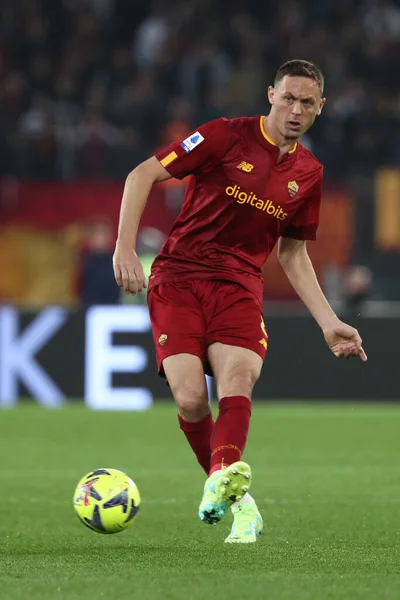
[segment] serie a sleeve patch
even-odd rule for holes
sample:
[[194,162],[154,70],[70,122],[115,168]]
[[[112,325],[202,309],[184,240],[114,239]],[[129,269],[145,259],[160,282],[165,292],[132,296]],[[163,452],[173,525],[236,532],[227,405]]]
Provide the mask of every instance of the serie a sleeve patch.
[[190,152],[201,143],[204,141],[204,137],[201,135],[199,131],[198,131],[193,134],[181,142],[180,146],[184,149],[186,153]]

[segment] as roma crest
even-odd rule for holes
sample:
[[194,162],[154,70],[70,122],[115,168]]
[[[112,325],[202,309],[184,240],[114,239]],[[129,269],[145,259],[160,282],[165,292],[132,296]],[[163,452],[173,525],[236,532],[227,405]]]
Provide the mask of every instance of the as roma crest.
[[160,346],[164,346],[168,338],[168,335],[166,334],[161,334],[158,339],[158,342]]
[[288,193],[291,198],[292,198],[297,194],[299,190],[299,185],[295,182],[297,181],[292,181],[288,182]]

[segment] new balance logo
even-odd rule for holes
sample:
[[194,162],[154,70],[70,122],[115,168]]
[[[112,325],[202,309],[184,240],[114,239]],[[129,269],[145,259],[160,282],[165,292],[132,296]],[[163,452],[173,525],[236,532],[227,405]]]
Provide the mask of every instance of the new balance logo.
[[237,168],[243,171],[248,173],[252,171],[254,169],[254,165],[244,161],[242,161],[238,166],[237,164]]

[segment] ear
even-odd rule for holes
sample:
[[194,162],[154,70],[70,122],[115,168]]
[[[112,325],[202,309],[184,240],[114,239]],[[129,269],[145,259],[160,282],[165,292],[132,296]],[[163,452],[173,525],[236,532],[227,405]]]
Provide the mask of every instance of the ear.
[[326,98],[322,98],[320,102],[319,108],[317,113],[318,117],[321,113],[326,101]]
[[275,92],[275,88],[273,86],[269,86],[268,89],[268,98],[271,105],[275,104],[274,103]]

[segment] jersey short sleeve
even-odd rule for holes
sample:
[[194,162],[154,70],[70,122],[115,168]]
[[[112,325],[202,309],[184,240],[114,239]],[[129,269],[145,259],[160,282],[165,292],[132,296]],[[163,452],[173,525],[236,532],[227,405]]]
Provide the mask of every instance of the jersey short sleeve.
[[180,179],[195,173],[205,173],[211,171],[220,161],[228,149],[230,137],[229,132],[229,121],[223,117],[200,126],[197,130],[192,132],[185,140],[174,142],[155,154],[156,157],[169,173],[173,177]]
[[289,225],[285,229],[281,236],[292,238],[299,240],[316,240],[316,236],[319,223],[320,208],[322,192],[322,168],[316,182],[312,187],[309,195],[307,199],[301,207],[295,214]]

